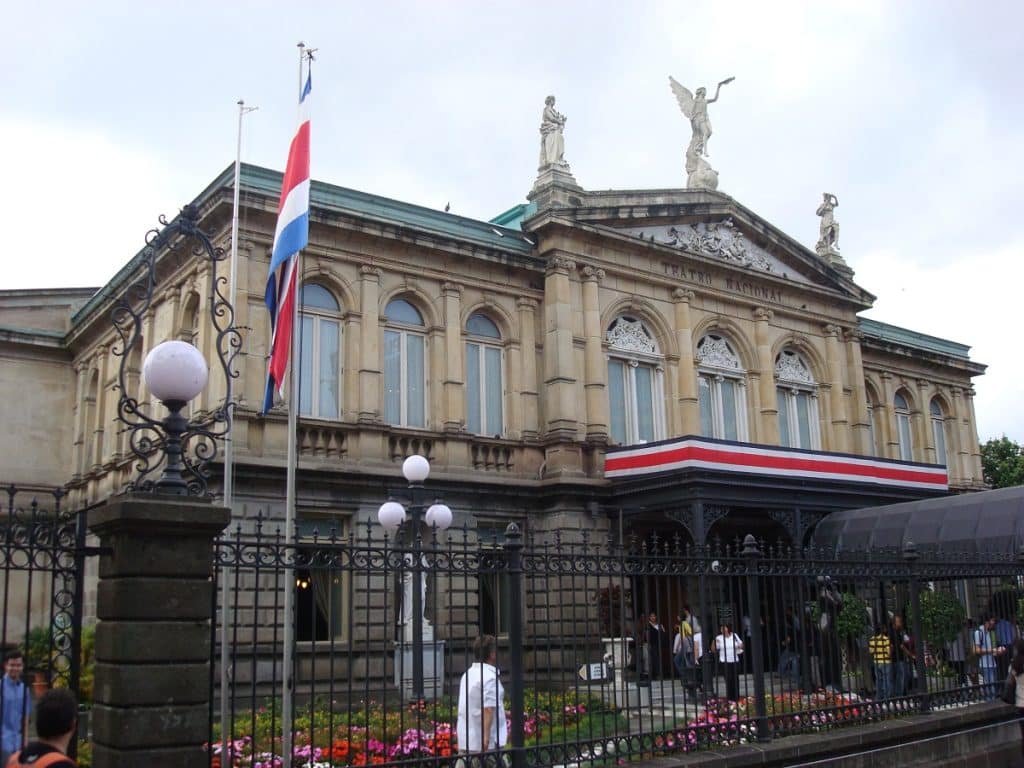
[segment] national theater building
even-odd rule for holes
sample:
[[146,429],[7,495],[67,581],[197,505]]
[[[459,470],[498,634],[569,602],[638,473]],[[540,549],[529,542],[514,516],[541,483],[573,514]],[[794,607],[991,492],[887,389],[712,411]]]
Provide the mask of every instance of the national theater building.
[[[874,301],[834,246],[808,249],[729,196],[709,188],[600,191],[582,190],[564,163],[543,166],[527,201],[485,222],[315,181],[311,187],[310,241],[302,260],[297,509],[300,536],[333,522],[345,530],[373,519],[389,488],[402,487],[401,461],[414,452],[430,458],[430,486],[482,538],[519,521],[530,533],[594,531],[600,536],[677,536],[695,543],[752,533],[770,540],[801,545],[826,513],[983,488],[971,379],[985,371],[962,344],[859,317]],[[126,266],[100,290],[0,291],[0,341],[5,429],[4,481],[30,486],[64,485],[72,506],[103,499],[123,487],[131,477],[132,459],[117,421],[115,333],[109,316],[115,298],[129,286],[140,259],[126,254]],[[234,429],[236,519],[283,518],[288,415],[282,406],[260,416],[270,327],[263,301],[282,174],[246,164],[241,173],[236,321],[244,330]],[[207,305],[210,273],[187,255],[163,254],[158,261],[157,301],[144,320],[143,349],[134,351],[128,385],[146,402],[138,365],[152,346],[169,339],[191,340],[212,361],[214,341]],[[229,167],[194,198],[200,225],[226,251],[230,245],[233,185]],[[208,410],[223,394],[212,384],[191,407]]]

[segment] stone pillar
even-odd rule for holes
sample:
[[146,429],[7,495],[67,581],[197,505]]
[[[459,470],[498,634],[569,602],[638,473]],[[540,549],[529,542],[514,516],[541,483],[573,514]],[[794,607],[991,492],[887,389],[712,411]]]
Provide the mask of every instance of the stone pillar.
[[916,381],[918,388],[918,398],[920,405],[919,411],[921,415],[920,434],[922,440],[921,444],[924,448],[922,454],[922,460],[928,463],[938,463],[937,455],[933,432],[931,428],[930,399],[928,394],[932,384],[923,378]]
[[98,383],[96,395],[95,420],[91,426],[92,434],[92,441],[91,468],[99,471],[105,458],[104,433],[104,427],[108,411],[107,404],[107,389],[106,384],[108,372],[108,347],[100,344],[96,349],[96,366],[98,370]]
[[757,438],[757,442],[773,445],[779,444],[778,410],[774,376],[775,364],[771,352],[771,341],[769,335],[769,324],[773,317],[773,311],[763,307],[754,308],[755,327],[755,338],[757,349],[757,360],[760,371],[759,381],[760,419]]
[[848,452],[850,443],[848,429],[849,424],[845,402],[843,369],[840,357],[840,337],[842,333],[841,327],[830,324],[823,327],[826,343],[826,360],[830,383],[830,402],[832,438],[830,444],[833,450],[839,452]]
[[853,424],[851,449],[855,452],[865,455],[873,455],[874,447],[871,443],[871,420],[868,412],[867,397],[864,375],[861,347],[862,332],[857,329],[848,329],[845,334],[847,345],[847,357],[848,367],[854,399],[854,404],[850,410],[853,415],[852,424]]
[[[154,332],[154,310],[150,308],[143,314],[142,321],[142,361],[144,362],[148,354],[156,345],[153,336]],[[149,392],[144,379],[140,375],[137,391],[138,393],[137,398],[140,404],[148,403]]]
[[954,428],[952,432],[953,444],[949,449],[950,456],[956,456],[955,463],[951,458],[949,467],[951,481],[954,474],[962,481],[969,482],[971,475],[971,460],[969,452],[969,440],[967,428],[967,420],[964,414],[963,389],[955,386],[952,390],[952,412]]
[[881,396],[882,400],[883,418],[882,422],[884,434],[883,439],[884,443],[887,447],[887,458],[900,459],[900,454],[898,427],[895,420],[894,401],[893,403],[894,394],[892,382],[892,373],[883,370],[880,374],[882,389]]
[[360,267],[361,283],[361,294],[360,298],[361,316],[360,360],[359,371],[359,402],[358,421],[362,423],[372,423],[380,421],[380,392],[381,388],[380,355],[380,327],[379,298],[382,270],[377,267],[364,265]]
[[443,391],[443,411],[441,423],[444,432],[460,432],[465,422],[465,399],[463,373],[463,353],[461,311],[461,296],[463,289],[461,285],[446,282],[442,286],[442,296],[444,321],[445,373],[442,385]]
[[970,471],[965,474],[965,478],[969,477],[974,485],[982,485],[984,481],[984,475],[981,460],[980,445],[978,437],[974,401],[975,391],[972,386],[964,390],[968,413],[967,438],[970,454],[968,467]]
[[89,528],[111,552],[100,558],[97,600],[96,657],[93,718],[94,768],[124,768],[149,764],[172,768],[205,764],[207,759],[203,745],[209,737],[212,578],[212,541],[230,522],[229,510],[203,502],[163,496],[128,496],[109,501],[89,513]]
[[586,408],[586,439],[607,443],[609,431],[609,409],[607,393],[607,369],[602,351],[602,333],[599,300],[599,283],[605,276],[604,270],[586,266],[581,269],[583,280],[583,319],[585,343],[584,383]]
[[563,256],[554,255],[549,260],[545,283],[545,336],[544,340],[546,425],[545,431],[548,438],[573,440],[577,438],[578,420],[575,360],[573,342],[573,320],[572,287],[569,275],[576,267],[575,262]]
[[521,415],[520,434],[523,439],[536,439],[538,435],[538,396],[536,352],[535,314],[538,304],[536,300],[528,298],[519,298],[516,305],[519,312],[521,347],[521,354],[518,378],[521,403]]
[[75,482],[80,479],[83,473],[84,456],[87,443],[86,434],[87,426],[85,422],[88,409],[86,400],[88,393],[88,365],[84,360],[75,363],[73,368],[76,374],[76,395],[74,403],[74,428],[72,458],[72,478]]
[[675,288],[672,295],[675,307],[674,317],[676,339],[679,351],[678,388],[679,415],[682,435],[699,435],[701,431],[697,385],[697,376],[695,366],[695,355],[692,336],[692,321],[690,309],[690,303],[696,295],[691,289]]

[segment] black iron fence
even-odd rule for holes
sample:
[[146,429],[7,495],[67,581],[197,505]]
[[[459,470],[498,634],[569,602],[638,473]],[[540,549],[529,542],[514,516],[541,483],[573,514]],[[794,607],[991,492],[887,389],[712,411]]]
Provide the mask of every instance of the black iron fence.
[[[422,560],[416,568],[405,531],[389,538],[375,525],[354,530],[302,528],[288,541],[282,529],[259,522],[237,526],[216,545],[218,600],[214,630],[210,753],[213,764],[254,765],[293,765],[448,764],[458,758],[459,680],[474,660],[471,643],[480,635],[496,635],[508,737],[499,739],[512,765],[560,765],[683,752],[836,728],[991,699],[1006,674],[1024,595],[1024,560],[1018,557],[945,557],[913,550],[835,556],[827,552],[770,547],[752,540],[704,548],[684,547],[678,540],[625,543],[597,541],[585,532],[523,537],[513,524],[505,533],[467,529],[423,533]],[[295,589],[294,647],[283,646],[283,591]],[[424,617],[411,615],[414,589],[423,590]],[[422,621],[422,647],[414,647],[413,621]]]
[[69,510],[62,506],[65,496],[60,489],[21,488],[11,485],[4,488],[5,497],[0,518],[0,560],[3,615],[0,619],[0,649],[5,657],[11,651],[21,651],[22,701],[9,701],[0,695],[0,718],[6,723],[5,711],[12,707],[23,712],[29,697],[36,698],[50,687],[69,687],[86,706],[91,698],[91,632],[83,629],[83,606],[86,557],[97,552],[86,546],[86,510]]

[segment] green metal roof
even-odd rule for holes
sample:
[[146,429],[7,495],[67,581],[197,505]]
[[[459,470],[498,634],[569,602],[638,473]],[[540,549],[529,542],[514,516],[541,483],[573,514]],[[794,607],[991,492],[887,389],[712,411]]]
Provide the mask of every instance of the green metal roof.
[[516,229],[521,231],[522,227],[521,225],[523,220],[535,214],[537,210],[537,205],[533,202],[528,203],[521,203],[490,219],[490,223],[502,226]]
[[898,344],[912,348],[968,360],[970,347],[966,345],[865,318],[859,318],[859,328],[867,336],[886,342]]

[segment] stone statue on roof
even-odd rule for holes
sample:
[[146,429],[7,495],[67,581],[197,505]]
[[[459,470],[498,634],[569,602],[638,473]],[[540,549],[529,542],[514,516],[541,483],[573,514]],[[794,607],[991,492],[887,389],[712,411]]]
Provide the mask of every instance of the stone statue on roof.
[[820,217],[819,234],[819,240],[816,245],[816,251],[821,255],[827,255],[837,252],[839,248],[838,243],[839,225],[834,216],[834,209],[838,207],[838,198],[833,194],[827,192],[823,194],[823,201],[817,209],[816,214]]
[[736,78],[730,77],[718,83],[714,97],[710,99],[706,99],[706,88],[698,88],[695,95],[670,76],[670,86],[685,117],[690,118],[692,134],[686,154],[687,187],[692,188],[703,188],[716,189],[718,184],[718,174],[705,159],[708,154],[708,143],[712,130],[706,106],[717,101],[722,86],[731,82]]
[[564,144],[563,131],[567,118],[555,109],[555,98],[552,94],[546,98],[540,127],[541,139],[541,145],[539,165],[539,171],[548,166],[555,166],[568,169],[568,165],[564,159]]

